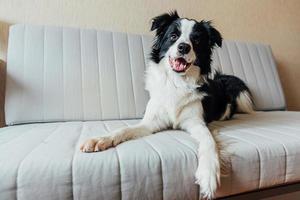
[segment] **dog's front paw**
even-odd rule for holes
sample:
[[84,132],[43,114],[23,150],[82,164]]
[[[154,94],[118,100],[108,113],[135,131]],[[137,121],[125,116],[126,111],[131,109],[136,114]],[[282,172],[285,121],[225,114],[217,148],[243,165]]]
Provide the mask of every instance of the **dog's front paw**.
[[206,199],[213,199],[219,183],[219,171],[211,170],[206,170],[200,167],[199,166],[195,174],[196,182],[194,182],[200,186],[200,190],[201,198]]
[[113,139],[110,137],[99,137],[101,138],[93,139],[89,139],[84,142],[80,147],[80,150],[83,152],[89,153],[90,152],[96,152],[105,150],[113,146]]

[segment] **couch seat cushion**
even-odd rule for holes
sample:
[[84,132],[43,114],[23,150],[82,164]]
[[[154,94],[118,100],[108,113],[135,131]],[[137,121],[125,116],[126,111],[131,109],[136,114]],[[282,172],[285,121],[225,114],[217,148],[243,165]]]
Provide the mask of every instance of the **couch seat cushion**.
[[[196,153],[197,145],[189,135],[182,131],[165,131],[143,138],[127,142],[103,152],[93,153],[80,153],[78,145],[87,138],[106,134],[112,130],[130,124],[135,124],[140,120],[116,120],[114,121],[72,122],[31,124],[7,127],[0,130],[0,199],[98,199],[161,199],[198,199],[198,186],[194,184],[194,175],[197,165],[197,158]],[[220,130],[218,137],[222,140],[231,156],[231,170],[228,176],[222,178],[222,186],[218,191],[218,196],[225,196],[287,183],[300,182],[300,112],[291,112],[280,111],[276,112],[261,112],[251,115],[237,115],[234,120],[213,123],[212,127]]]

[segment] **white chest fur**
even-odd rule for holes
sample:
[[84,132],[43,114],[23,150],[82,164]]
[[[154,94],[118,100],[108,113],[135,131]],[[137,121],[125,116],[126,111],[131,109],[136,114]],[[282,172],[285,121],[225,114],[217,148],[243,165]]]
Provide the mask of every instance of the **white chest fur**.
[[176,128],[180,114],[183,108],[192,102],[201,100],[203,96],[196,91],[196,88],[200,86],[196,83],[198,83],[199,75],[199,71],[198,67],[191,66],[186,73],[187,75],[180,75],[168,68],[164,65],[160,64],[150,63],[150,64],[146,73],[146,90],[148,90],[150,94],[149,108],[155,112],[156,117],[159,117],[161,121],[163,121],[174,128]]

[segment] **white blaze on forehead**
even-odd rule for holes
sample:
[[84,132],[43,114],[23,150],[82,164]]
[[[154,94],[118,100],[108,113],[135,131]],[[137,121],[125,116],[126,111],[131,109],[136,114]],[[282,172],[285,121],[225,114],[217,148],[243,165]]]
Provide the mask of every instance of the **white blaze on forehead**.
[[[194,62],[196,58],[196,56],[195,52],[194,52],[192,43],[190,39],[190,36],[193,30],[193,28],[196,23],[195,21],[186,19],[181,19],[180,22],[180,35],[176,42],[169,47],[169,49],[166,54],[166,57],[171,58],[171,63],[170,61],[167,66],[170,66],[174,69],[175,66],[176,71],[181,71],[181,69],[188,67],[187,63],[190,64]],[[178,52],[178,46],[180,43],[184,43],[189,44],[192,48],[193,49],[188,52],[183,55],[182,54]],[[181,60],[172,60],[177,58],[180,57],[184,59],[186,63],[180,62],[179,61]],[[178,63],[184,65],[178,65]]]
[[192,31],[195,24],[195,21],[186,19],[182,19],[180,22],[181,26],[180,25],[181,33],[180,38],[178,40],[179,42],[183,42],[191,44],[190,39],[190,35]]

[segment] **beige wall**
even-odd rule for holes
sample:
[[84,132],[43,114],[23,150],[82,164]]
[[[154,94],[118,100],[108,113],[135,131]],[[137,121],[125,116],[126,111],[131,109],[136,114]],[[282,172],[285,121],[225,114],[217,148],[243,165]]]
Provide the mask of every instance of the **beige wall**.
[[255,41],[271,44],[278,65],[280,76],[284,89],[289,110],[300,110],[300,92],[298,80],[300,77],[300,0],[79,0],[0,0],[0,58],[5,59],[6,55],[8,28],[8,24],[21,23],[25,23],[55,25],[63,25],[79,27],[97,28],[111,30],[124,31],[138,33],[148,33],[150,19],[154,16],[176,8],[181,16],[198,19],[212,19],[225,38],[228,39]]

